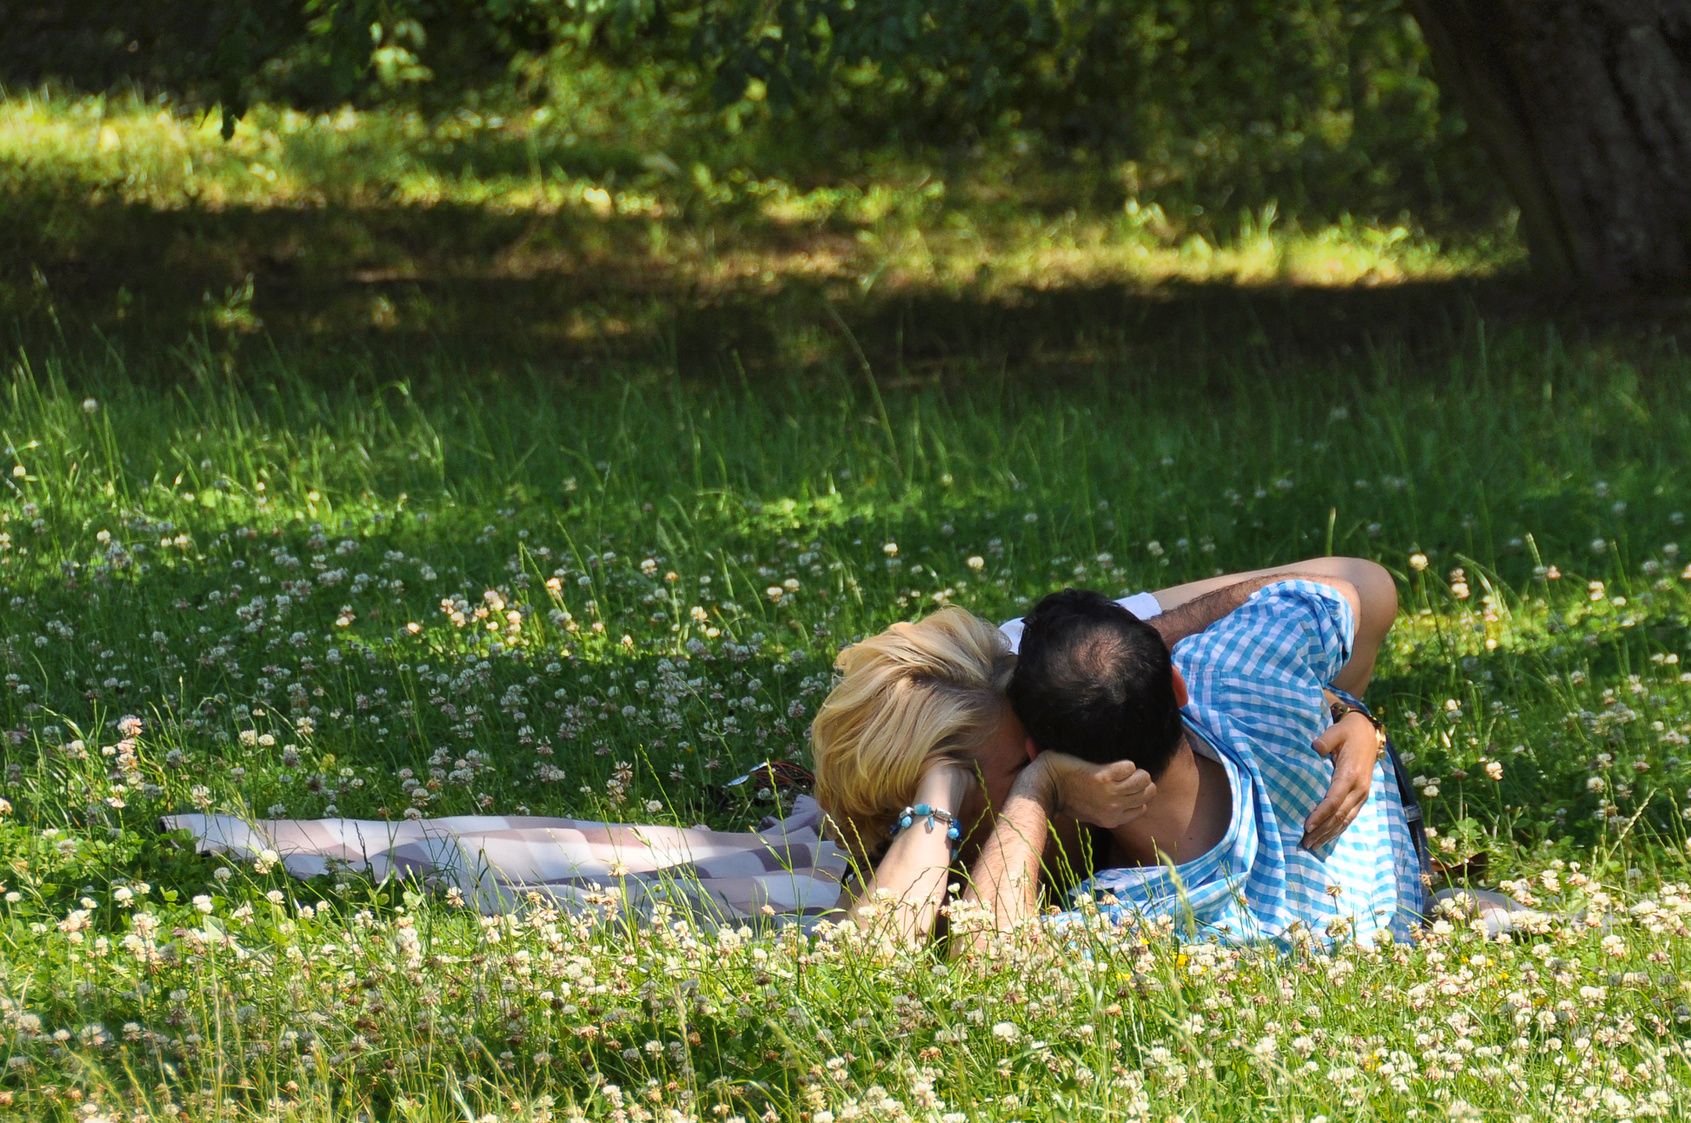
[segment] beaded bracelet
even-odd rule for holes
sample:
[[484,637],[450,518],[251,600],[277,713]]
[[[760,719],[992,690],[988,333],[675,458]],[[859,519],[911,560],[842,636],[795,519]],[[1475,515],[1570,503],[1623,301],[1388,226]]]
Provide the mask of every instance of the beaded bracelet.
[[922,802],[907,807],[900,813],[891,833],[893,838],[912,825],[915,819],[926,817],[928,828],[932,832],[936,820],[947,824],[946,837],[952,844],[953,857],[955,857],[956,845],[961,836],[956,817],[950,812]]

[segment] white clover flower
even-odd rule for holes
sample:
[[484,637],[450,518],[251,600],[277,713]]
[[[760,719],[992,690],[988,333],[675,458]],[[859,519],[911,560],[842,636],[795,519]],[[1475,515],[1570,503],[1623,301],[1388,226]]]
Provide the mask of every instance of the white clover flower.
[[1014,1042],[1020,1035],[1019,1027],[1015,1023],[1007,1021],[1002,1021],[994,1024],[991,1031],[994,1037],[1005,1042]]
[[195,896],[192,900],[193,906],[200,912],[204,914],[210,914],[213,910],[213,904],[212,900],[209,896],[201,894]]
[[1429,565],[1429,560],[1425,554],[1420,552],[1414,552],[1409,559],[1409,563],[1412,569],[1418,572],[1425,571]]
[[660,813],[663,809],[663,805],[660,800],[648,800],[646,804],[646,809],[648,813]]
[[81,407],[85,414],[93,414],[98,410],[100,404],[97,399],[90,397],[83,400]]
[[973,555],[967,559],[966,564],[969,569],[978,573],[984,570],[985,566],[985,559],[978,555]]

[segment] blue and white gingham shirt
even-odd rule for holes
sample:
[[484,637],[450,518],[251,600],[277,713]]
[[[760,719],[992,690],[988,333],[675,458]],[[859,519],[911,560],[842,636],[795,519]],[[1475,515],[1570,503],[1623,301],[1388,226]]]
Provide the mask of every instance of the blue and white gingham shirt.
[[1310,746],[1331,723],[1322,691],[1350,657],[1356,623],[1347,600],[1326,584],[1292,580],[1264,587],[1228,617],[1176,645],[1173,658],[1189,686],[1190,702],[1182,713],[1194,749],[1220,760],[1232,791],[1232,817],[1224,838],[1207,853],[1180,865],[1102,870],[1078,888],[1098,900],[1111,893],[1120,903],[1104,907],[1116,920],[1168,917],[1191,939],[1292,941],[1300,925],[1316,942],[1368,939],[1381,930],[1407,940],[1420,914],[1419,871],[1394,772],[1384,757],[1376,764],[1370,798],[1340,838],[1312,852],[1301,847],[1304,819],[1326,794],[1334,767]]

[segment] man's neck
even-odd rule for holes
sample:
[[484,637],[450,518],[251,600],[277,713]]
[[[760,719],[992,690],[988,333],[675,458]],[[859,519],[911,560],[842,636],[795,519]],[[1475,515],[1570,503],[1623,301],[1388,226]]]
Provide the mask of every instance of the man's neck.
[[1226,833],[1232,814],[1232,796],[1226,771],[1219,762],[1193,752],[1185,734],[1181,744],[1161,776],[1156,778],[1156,793],[1144,814],[1130,823],[1111,832],[1128,865],[1155,865],[1170,860],[1180,864],[1198,857],[1212,849]]

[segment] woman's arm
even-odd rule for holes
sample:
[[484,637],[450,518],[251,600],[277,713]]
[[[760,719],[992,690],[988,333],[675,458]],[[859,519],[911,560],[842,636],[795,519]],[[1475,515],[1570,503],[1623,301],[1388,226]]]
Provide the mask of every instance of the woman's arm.
[[[865,931],[890,931],[900,941],[914,946],[931,934],[939,907],[944,903],[945,887],[953,856],[945,825],[937,820],[931,830],[923,817],[898,834],[889,845],[871,880],[848,906],[848,914]],[[947,762],[930,769],[921,784],[915,801],[956,814],[974,777],[960,764]]]

